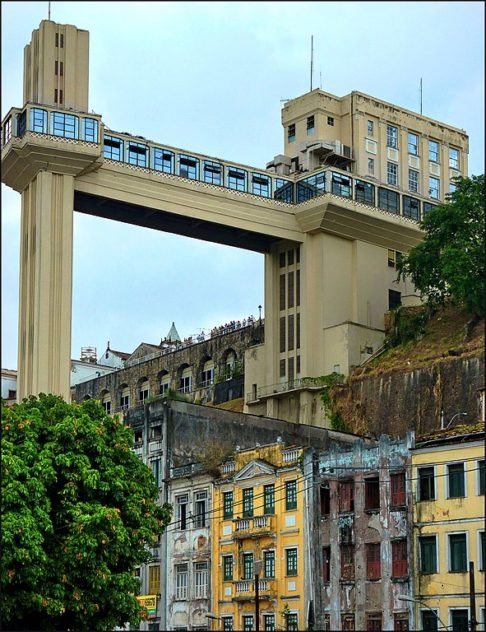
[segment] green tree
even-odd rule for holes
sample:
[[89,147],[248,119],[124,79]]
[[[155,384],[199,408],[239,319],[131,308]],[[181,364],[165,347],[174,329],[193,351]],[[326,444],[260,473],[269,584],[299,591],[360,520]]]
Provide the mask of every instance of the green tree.
[[1,477],[2,560],[0,578],[2,624],[6,630],[60,630],[105,632],[127,622],[138,623],[145,613],[137,602],[138,580],[133,573],[135,567],[150,560],[148,546],[163,532],[171,517],[171,506],[157,504],[158,490],[151,471],[133,452],[133,431],[117,418],[107,416],[98,402],[89,399],[80,405],[66,403],[58,396],[41,394],[8,408],[2,400]]
[[398,279],[410,278],[421,295],[431,307],[443,304],[449,297],[459,305],[463,305],[472,316],[479,317],[484,316],[485,308],[484,280],[485,274],[485,196],[484,175],[455,178],[456,190],[447,196],[447,201],[429,212],[420,224],[425,233],[424,240],[405,254],[397,265]]

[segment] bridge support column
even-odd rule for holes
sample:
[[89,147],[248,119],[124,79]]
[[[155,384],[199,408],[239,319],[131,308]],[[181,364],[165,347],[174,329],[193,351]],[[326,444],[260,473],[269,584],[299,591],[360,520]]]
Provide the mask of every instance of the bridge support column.
[[55,174],[47,171],[39,171],[22,193],[20,249],[20,287],[17,402],[26,397],[44,392],[62,396],[66,401],[70,401],[71,321],[72,305],[73,217],[74,179],[71,175]]

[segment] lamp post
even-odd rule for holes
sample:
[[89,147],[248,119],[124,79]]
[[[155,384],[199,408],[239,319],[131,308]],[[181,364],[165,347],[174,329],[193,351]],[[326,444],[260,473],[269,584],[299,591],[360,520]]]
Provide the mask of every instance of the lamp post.
[[259,582],[259,577],[261,573],[262,569],[262,560],[260,559],[255,561],[254,566],[255,595],[255,631],[260,632],[260,615]]
[[455,418],[459,416],[466,416],[469,414],[466,412],[460,412],[455,414],[454,414],[450,420],[444,428],[442,419],[442,429],[448,429],[451,425]]
[[447,630],[447,627],[440,618],[436,611],[432,609],[429,605],[422,601],[406,595],[399,595],[398,598],[399,600],[417,604],[422,606],[431,611],[434,615],[437,620],[441,625],[442,629]]

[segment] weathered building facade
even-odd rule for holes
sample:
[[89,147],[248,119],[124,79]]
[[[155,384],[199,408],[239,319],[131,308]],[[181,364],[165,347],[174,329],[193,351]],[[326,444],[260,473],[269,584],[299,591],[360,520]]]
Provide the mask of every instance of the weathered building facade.
[[333,442],[326,451],[306,450],[304,458],[304,476],[308,482],[309,510],[307,541],[311,562],[305,590],[313,602],[316,621],[315,628],[322,630],[408,630],[409,620],[407,605],[399,600],[399,596],[414,594],[410,574],[411,545],[410,541],[411,527],[409,510],[411,498],[409,474],[410,450],[414,436],[410,434],[403,440],[392,440],[384,434],[376,441],[365,443],[363,439],[356,439],[351,445],[345,446]]

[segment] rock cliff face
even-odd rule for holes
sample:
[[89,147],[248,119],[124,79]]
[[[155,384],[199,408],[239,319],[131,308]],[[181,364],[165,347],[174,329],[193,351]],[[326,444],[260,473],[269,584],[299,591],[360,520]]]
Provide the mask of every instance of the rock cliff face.
[[[378,435],[384,433],[394,437],[402,437],[409,430],[414,430],[418,436],[447,425],[455,415],[452,424],[476,423],[483,415],[485,375],[484,340],[484,321],[477,322],[472,329],[465,314],[453,307],[435,314],[425,326],[417,341],[397,346],[369,365],[358,369],[351,374],[345,384],[333,388],[334,411],[339,412],[348,430],[353,433]],[[456,414],[465,412],[467,416]]]

